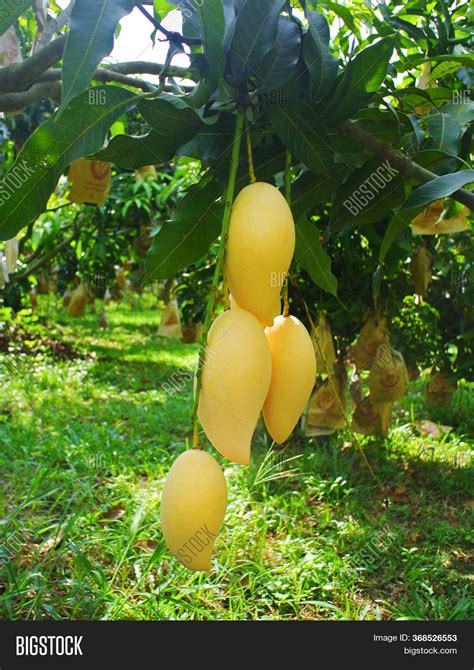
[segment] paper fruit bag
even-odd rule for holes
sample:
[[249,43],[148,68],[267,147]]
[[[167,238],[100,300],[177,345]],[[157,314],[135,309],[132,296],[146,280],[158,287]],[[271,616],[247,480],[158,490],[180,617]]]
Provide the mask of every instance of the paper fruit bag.
[[78,159],[72,163],[69,174],[69,179],[72,183],[72,187],[69,196],[70,201],[77,203],[95,204],[101,206],[105,204],[110,190],[111,176],[110,163],[101,161],[96,161],[84,159]]
[[383,344],[388,344],[388,339],[389,335],[388,330],[387,319],[379,314],[373,314],[365,321],[353,347],[354,360],[357,370],[370,370],[372,362],[379,346]]
[[160,324],[158,330],[158,335],[165,337],[182,339],[183,335],[177,300],[171,300],[165,307],[162,313]]
[[389,344],[379,345],[371,366],[368,382],[372,402],[377,403],[383,403],[392,401],[401,398],[405,395],[408,382],[408,374],[402,354],[391,348]]

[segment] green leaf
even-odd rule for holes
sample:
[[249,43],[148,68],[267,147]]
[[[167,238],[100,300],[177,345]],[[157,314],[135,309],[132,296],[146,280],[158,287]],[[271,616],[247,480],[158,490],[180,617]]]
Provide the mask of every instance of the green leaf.
[[279,17],[276,43],[263,59],[257,67],[257,87],[260,92],[264,93],[279,89],[288,81],[298,62],[301,45],[300,32],[298,26],[293,22],[283,17]]
[[200,130],[194,137],[179,148],[178,155],[192,157],[202,160],[215,160],[231,149],[232,145],[235,126],[235,119],[233,115],[229,114],[221,114],[213,124],[203,123]]
[[141,99],[137,106],[140,112],[152,129],[148,135],[136,136],[118,135],[112,138],[107,147],[95,155],[95,159],[109,161],[128,169],[134,169],[148,165],[159,164],[169,160],[174,156],[179,148],[193,137],[201,126],[201,120],[197,113],[180,99],[164,93],[160,98],[151,100]]
[[317,112],[325,117],[333,125],[351,117],[369,102],[375,92],[378,91],[385,78],[388,66],[393,49],[393,38],[385,38],[361,51],[349,62],[343,75],[340,79],[333,96],[316,108]]
[[162,135],[175,138],[175,143],[179,146],[186,142],[197,133],[201,126],[201,118],[193,109],[186,105],[183,99],[167,94],[163,94],[157,98],[149,100],[145,99],[141,100],[138,104],[138,110],[154,131]]
[[112,138],[106,148],[96,153],[93,158],[97,160],[108,161],[126,169],[137,169],[144,166],[160,164],[170,160],[176,154],[176,143],[173,137],[168,138],[154,131],[146,135],[140,136],[117,135]]
[[15,0],[13,3],[11,0],[8,2],[3,2],[3,6],[0,10],[0,35],[3,35],[6,31],[16,20],[22,14],[32,5],[33,0]]
[[181,201],[170,221],[164,223],[154,239],[145,259],[146,281],[157,280],[174,277],[179,270],[199,260],[206,252],[211,244],[219,235],[221,229],[224,207],[216,201],[221,194],[221,184],[216,180],[211,180],[203,187],[196,191],[192,189]]
[[88,86],[94,72],[104,57],[112,51],[114,43],[114,33],[117,25],[121,18],[130,12],[134,6],[134,0],[76,0],[72,13],[70,23],[70,31],[68,35],[63,58],[62,73],[63,92],[60,110],[64,109],[68,103]]
[[339,3],[331,2],[326,0],[324,4],[325,8],[327,7],[331,12],[340,17],[352,33],[356,36],[359,41],[361,41],[359,28],[355,18],[353,17],[351,9]]
[[208,100],[217,87],[224,71],[225,63],[225,56],[223,44],[225,29],[224,11],[221,0],[200,0],[195,8],[199,31],[203,41],[204,52],[208,65],[208,69],[204,77],[190,94],[184,96],[184,100],[192,107],[196,109],[202,107]]
[[393,243],[402,231],[407,228],[413,216],[396,212],[395,212],[385,231],[379,253],[379,263],[381,266],[384,262],[389,249]]
[[423,148],[437,150],[453,156],[457,156],[459,150],[462,130],[458,123],[449,115],[441,113],[435,113],[428,118],[427,125],[427,131],[430,137],[429,142]]
[[297,220],[310,209],[315,206],[329,201],[345,175],[347,170],[346,166],[337,166],[328,178],[316,175],[309,171],[304,173],[293,182],[291,192],[291,208],[295,220]]
[[169,2],[166,0],[154,0],[154,11],[161,21],[172,11],[176,8],[177,3],[173,2]]
[[428,204],[433,201],[439,199],[452,195],[453,193],[467,184],[474,182],[474,170],[464,170],[439,177],[417,188],[411,195],[404,204],[401,209],[405,210]]
[[237,15],[235,22],[234,33],[230,47],[228,60],[232,76],[238,83],[256,74],[260,62],[272,48],[275,43],[277,34],[278,18],[285,0],[247,0]]
[[310,74],[311,82],[311,96],[316,99],[322,99],[328,92],[337,76],[338,68],[338,63],[337,59],[333,57],[329,50],[329,43],[330,35],[328,23],[322,15],[316,12],[306,9],[305,13],[309,26],[308,31],[304,38],[303,45],[303,53],[305,62]]
[[310,276],[314,283],[324,290],[337,297],[337,278],[332,274],[331,267],[331,260],[322,247],[320,240],[320,234],[318,228],[313,224],[309,222],[305,215],[297,219],[296,228],[296,236],[295,259]]
[[445,114],[447,114],[464,129],[468,126],[468,124],[474,121],[474,100],[466,100],[465,102],[449,103],[443,106],[440,111]]
[[135,105],[138,97],[128,90],[115,86],[102,86],[93,88],[96,104],[90,104],[89,91],[86,91],[67,106],[60,117],[56,114],[41,125],[24,144],[13,166],[0,183],[0,239],[10,239],[45,210],[49,197],[53,191],[62,172],[73,160],[92,154],[101,147],[110,125],[126,111]]
[[279,106],[271,105],[267,108],[271,124],[280,138],[292,153],[312,171],[327,177],[331,174],[333,159],[333,150],[331,140],[321,124],[320,120],[310,105],[306,101],[297,99],[289,99],[287,104]]
[[380,221],[395,207],[403,202],[404,196],[403,180],[396,169],[391,166],[388,160],[383,160],[375,156],[355,171],[342,185],[335,195],[331,211],[331,217],[330,228],[333,233],[338,231],[348,224],[373,223]]

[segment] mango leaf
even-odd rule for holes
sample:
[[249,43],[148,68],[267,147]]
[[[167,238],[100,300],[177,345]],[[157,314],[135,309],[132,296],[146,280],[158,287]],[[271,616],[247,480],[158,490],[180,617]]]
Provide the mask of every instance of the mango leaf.
[[260,92],[264,93],[281,88],[288,81],[298,62],[301,45],[300,32],[297,24],[283,17],[279,17],[276,43],[261,61],[257,68],[257,87]]
[[337,75],[338,69],[338,63],[337,59],[333,57],[329,50],[329,40],[330,36],[328,23],[322,15],[306,8],[305,14],[308,21],[308,31],[304,38],[303,45],[303,53],[305,62],[310,74],[311,84],[311,96],[314,98],[322,99],[330,89]]
[[213,123],[203,123],[198,133],[190,140],[180,147],[177,153],[178,155],[192,157],[202,160],[214,160],[220,157],[232,148],[235,125],[235,120],[232,114],[219,114],[218,119]]
[[176,2],[169,2],[166,0],[154,0],[154,12],[157,17],[162,21],[168,14],[176,8]]
[[339,231],[347,224],[374,223],[379,221],[383,218],[395,207],[403,202],[404,196],[403,180],[397,170],[391,166],[389,160],[383,160],[375,156],[355,171],[342,185],[336,193],[331,210],[330,228],[332,233]]
[[98,160],[111,162],[126,169],[137,169],[144,166],[160,164],[169,160],[176,154],[176,141],[174,137],[167,137],[152,130],[149,134],[141,136],[131,136],[120,134],[113,137],[110,141],[106,148],[96,153],[93,158]]
[[149,165],[162,163],[171,159],[176,153],[180,146],[189,141],[197,132],[201,126],[201,120],[197,113],[180,99],[164,93],[158,98],[151,100],[142,99],[136,107],[153,130],[149,134],[141,136],[129,136],[121,134],[113,137],[106,148],[96,154],[95,159],[112,162],[124,168],[133,169]]
[[449,196],[467,184],[474,182],[474,170],[464,170],[439,177],[417,188],[410,196],[401,208],[403,210],[410,209],[427,204],[435,200]]
[[295,259],[310,276],[314,283],[324,290],[337,297],[337,279],[333,274],[331,270],[331,260],[322,247],[320,240],[320,234],[318,228],[313,224],[309,222],[305,215],[304,215],[297,220],[296,227],[296,236]]
[[409,226],[412,216],[405,213],[395,212],[385,231],[379,253],[379,263],[381,266],[384,262],[389,249],[401,232]]
[[154,131],[167,137],[174,137],[178,147],[186,142],[197,133],[201,126],[201,120],[199,116],[193,109],[186,105],[183,99],[167,94],[163,94],[159,97],[151,100],[143,99],[138,104],[138,110]]
[[6,31],[16,20],[22,14],[32,5],[33,0],[16,0],[13,2],[4,2],[1,4],[5,5],[1,8],[0,23],[0,35],[3,35]]
[[328,99],[322,102],[320,107],[316,107],[316,111],[325,117],[332,125],[338,123],[352,116],[368,103],[374,94],[380,87],[385,78],[388,66],[393,49],[393,38],[385,38],[359,52],[348,64],[342,77],[341,76],[333,96],[330,93]]
[[286,105],[278,106],[270,104],[267,109],[271,124],[280,138],[290,151],[312,171],[327,177],[331,174],[333,158],[333,151],[330,137],[321,125],[321,121],[307,101],[291,97]]
[[229,50],[228,60],[231,74],[237,83],[256,74],[261,61],[276,43],[278,19],[284,0],[247,0],[237,15],[235,21],[234,31]]
[[465,102],[449,103],[443,106],[440,111],[445,114],[447,114],[460,125],[463,130],[468,126],[468,124],[474,121],[474,100],[466,100]]
[[310,209],[315,206],[329,201],[335,190],[339,185],[347,171],[346,165],[336,167],[328,178],[317,175],[311,172],[305,172],[294,181],[292,185],[291,198],[291,208],[295,220],[297,220]]
[[324,4],[325,8],[327,7],[331,12],[340,17],[352,33],[356,36],[359,41],[361,41],[360,34],[357,21],[353,16],[351,9],[339,3],[329,1],[325,0]]
[[212,243],[219,235],[221,228],[224,206],[216,201],[223,191],[218,180],[210,180],[204,187],[193,189],[182,199],[170,221],[164,223],[154,239],[145,259],[146,281],[165,279],[175,276],[179,270],[199,260],[207,251]]
[[435,113],[428,118],[427,125],[427,129],[430,139],[424,148],[437,150],[453,156],[457,156],[459,150],[462,130],[458,123],[449,115],[441,113]]
[[121,18],[130,12],[134,6],[134,0],[76,0],[71,16],[70,25],[70,31],[67,38],[63,59],[62,72],[62,80],[63,90],[60,111],[64,109],[68,103],[88,86],[95,70],[104,57],[112,51],[114,43],[114,33],[117,25]]
[[203,41],[204,53],[207,60],[208,69],[205,75],[200,81],[193,91],[183,98],[190,106],[196,109],[201,107],[207,102],[219,83],[225,67],[225,56],[223,43],[225,31],[225,22],[223,6],[221,0],[200,0],[195,9],[199,32]]
[[110,125],[126,111],[135,105],[138,97],[128,90],[115,86],[93,87],[94,98],[99,104],[90,104],[89,90],[80,95],[65,108],[60,118],[55,114],[37,128],[24,144],[13,166],[0,182],[0,239],[9,239],[15,236],[19,230],[33,221],[44,210],[62,172],[73,160],[92,154],[101,147]]

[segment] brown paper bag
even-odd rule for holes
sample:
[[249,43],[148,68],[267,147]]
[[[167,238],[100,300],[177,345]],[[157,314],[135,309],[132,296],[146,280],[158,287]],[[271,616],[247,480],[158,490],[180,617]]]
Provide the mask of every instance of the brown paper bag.
[[68,288],[63,295],[62,302],[64,308],[68,307],[73,293],[73,289]]
[[470,210],[466,207],[464,207],[452,216],[447,218],[443,218],[444,210],[444,200],[436,200],[429,204],[427,208],[414,218],[411,223],[413,233],[421,235],[429,235],[448,234],[456,232],[460,232],[468,229],[468,221]]
[[432,368],[427,387],[425,397],[425,402],[428,404],[432,404],[442,406],[450,406],[453,396],[457,386],[456,382],[452,379],[443,371]]
[[3,289],[5,286],[9,281],[9,277],[7,269],[7,262],[6,257],[2,254],[0,254],[0,289]]
[[[343,428],[346,424],[345,418],[346,406],[345,386],[346,382],[345,373],[340,370],[335,374],[318,383],[310,399],[305,417],[303,432],[309,436],[314,436],[324,434]],[[324,429],[322,433],[320,429]]]
[[69,196],[70,202],[79,203],[96,204],[102,207],[107,200],[110,188],[111,180],[111,174],[110,163],[101,161],[96,161],[84,159],[78,159],[73,162],[70,169],[69,176],[72,186]]
[[314,331],[312,334],[312,338],[316,359],[317,375],[332,374],[334,369],[334,365],[336,361],[336,353],[331,329],[328,321],[324,313],[320,312],[318,320]]
[[382,434],[387,434],[391,421],[391,417],[392,403],[374,403],[370,396],[366,396],[356,408],[352,418],[352,431],[365,435]]
[[7,270],[9,274],[13,274],[15,271],[19,255],[19,242],[18,238],[13,238],[6,241],[4,247],[4,253],[6,260]]
[[84,317],[85,311],[88,299],[88,290],[86,285],[81,281],[78,287],[73,291],[67,308],[67,312],[70,317]]
[[357,370],[370,370],[371,364],[379,346],[385,343],[388,344],[388,330],[387,319],[379,314],[372,314],[365,322],[353,346],[353,352],[354,360]]
[[158,335],[165,337],[182,339],[183,335],[182,331],[180,318],[177,300],[171,300],[165,307],[162,313],[160,324],[158,330]]
[[424,245],[420,245],[413,253],[411,257],[410,269],[415,289],[415,293],[421,297],[425,297],[432,275],[432,269],[433,257],[429,250]]
[[370,392],[371,401],[374,403],[383,403],[392,401],[401,398],[405,395],[408,382],[408,374],[402,354],[394,350],[387,344],[383,344],[378,347],[377,351],[372,363],[368,381]]

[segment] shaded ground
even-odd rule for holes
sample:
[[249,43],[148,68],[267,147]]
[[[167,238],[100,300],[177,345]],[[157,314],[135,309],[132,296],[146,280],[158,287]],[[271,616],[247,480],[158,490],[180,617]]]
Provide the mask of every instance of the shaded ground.
[[[465,386],[457,391],[452,408],[436,412],[423,407],[423,382],[413,384],[408,398],[397,407],[396,420],[388,439],[360,438],[367,457],[386,490],[382,495],[346,433],[318,442],[297,435],[284,451],[273,451],[260,427],[249,469],[223,462],[229,486],[229,509],[210,574],[191,574],[174,560],[163,545],[159,523],[159,499],[166,472],[190,436],[191,382],[173,396],[166,392],[172,374],[177,380],[195,364],[197,348],[157,337],[158,315],[152,308],[135,311],[124,305],[109,308],[110,330],[98,330],[95,315],[72,321],[60,310],[57,324],[46,331],[36,322],[27,326],[37,337],[59,342],[80,356],[55,356],[51,350],[21,359],[20,365],[1,368],[0,425],[0,614],[1,618],[151,619],[265,618],[350,619],[397,618],[468,619],[469,556],[472,471],[470,467],[474,418],[474,392]],[[421,437],[414,422],[420,419],[438,420],[456,429],[439,437]]]

